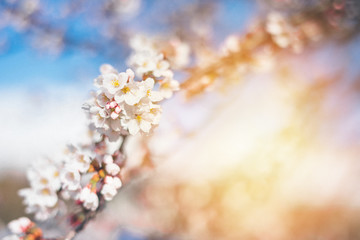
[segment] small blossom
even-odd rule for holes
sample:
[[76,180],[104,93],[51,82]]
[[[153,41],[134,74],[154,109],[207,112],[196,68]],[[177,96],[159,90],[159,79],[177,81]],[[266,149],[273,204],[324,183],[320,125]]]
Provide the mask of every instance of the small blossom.
[[121,188],[122,184],[122,183],[119,177],[115,177],[107,176],[105,178],[105,183],[108,185],[110,185],[117,189]]
[[146,92],[146,97],[147,97],[153,102],[157,102],[162,100],[163,98],[160,92],[156,91],[153,91],[154,86],[155,82],[154,79],[150,78],[147,78],[145,81],[141,82],[141,86],[144,92]]
[[104,197],[105,200],[108,201],[112,200],[113,198],[117,193],[117,191],[122,185],[120,178],[107,176],[105,179],[105,183],[101,191],[101,193]]
[[19,218],[10,222],[9,221],[8,227],[12,233],[16,234],[20,234],[24,233],[31,227],[32,223],[27,217],[23,217]]
[[107,154],[106,154],[103,159],[103,161],[105,164],[109,164],[113,163],[113,157],[111,155]]
[[63,188],[66,189],[70,191],[74,191],[80,188],[80,182],[81,178],[80,174],[78,170],[71,167],[71,165],[69,165],[65,167],[61,175],[61,179]]
[[108,201],[112,200],[113,198],[117,193],[117,192],[116,188],[112,187],[111,185],[105,184],[102,189],[101,192],[102,196],[103,195],[105,200]]
[[221,52],[223,55],[227,55],[232,52],[239,52],[240,48],[240,42],[239,37],[234,35],[230,35],[225,39],[224,43],[221,47]]
[[173,39],[169,41],[170,49],[170,53],[166,52],[166,55],[169,60],[172,67],[172,68],[177,69],[185,67],[190,61],[190,46],[184,42],[183,42],[178,39]]
[[142,78],[145,74],[149,73],[155,70],[157,66],[156,67],[157,63],[158,55],[155,50],[153,50],[141,51],[133,53],[130,57],[128,61],[128,64],[136,69],[135,73],[138,77]]
[[59,172],[58,168],[55,164],[48,160],[40,160],[36,162],[28,169],[27,173],[27,177],[29,181],[32,188],[36,189],[49,188],[53,191],[56,191],[60,189],[61,185],[59,177]]
[[141,114],[135,114],[133,119],[128,120],[127,124],[130,134],[133,135],[137,134],[140,130],[145,133],[149,133],[149,132],[151,128],[152,119],[153,119],[149,113],[145,113]]
[[79,198],[80,201],[83,202],[83,206],[87,209],[94,211],[97,209],[99,204],[99,200],[96,193],[92,191],[91,191],[89,187],[84,187],[80,193]]
[[158,78],[164,75],[164,72],[168,71],[170,66],[170,65],[168,61],[164,59],[164,55],[163,54],[159,54],[154,60],[156,64],[155,65],[154,69],[152,71],[153,75]]
[[161,94],[164,98],[168,99],[172,97],[174,91],[178,91],[179,89],[179,82],[173,79],[173,74],[171,71],[167,71],[165,74],[165,78],[164,79],[160,81],[160,88],[159,90]]
[[122,89],[123,89],[127,81],[128,77],[126,73],[114,74],[115,73],[111,73],[103,75],[103,87],[105,91],[105,93],[110,93],[111,95],[108,94],[107,96],[110,97]]
[[111,164],[106,164],[105,168],[106,172],[113,176],[117,175],[120,171],[120,167],[116,164],[114,163],[109,163]]
[[116,102],[120,104],[120,103],[124,102],[129,105],[133,105],[139,102],[140,100],[144,95],[145,94],[141,91],[139,83],[134,81],[129,76],[128,83],[119,91],[118,91],[114,98]]
[[66,166],[75,170],[77,170],[81,173],[86,173],[88,170],[90,166],[91,161],[92,161],[91,157],[87,154],[83,152],[77,148],[73,146],[70,146],[68,147],[69,153],[66,160]]

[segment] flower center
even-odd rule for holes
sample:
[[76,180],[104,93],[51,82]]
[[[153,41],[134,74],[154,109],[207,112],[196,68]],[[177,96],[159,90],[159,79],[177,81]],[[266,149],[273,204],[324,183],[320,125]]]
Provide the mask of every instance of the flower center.
[[113,79],[111,82],[111,83],[114,87],[118,87],[120,84],[118,79]]
[[40,192],[44,195],[50,195],[50,193],[49,189],[45,189],[47,188],[44,189]]
[[47,179],[43,178],[39,181],[43,184],[44,184],[44,185],[49,183]]
[[123,88],[122,91],[124,94],[128,93],[130,90],[130,88],[126,86],[126,87]]
[[81,163],[87,163],[87,161],[85,161],[84,155],[81,155],[79,160],[80,160]]
[[142,118],[139,114],[138,116],[137,114],[136,119],[139,123],[140,122]]
[[170,85],[167,81],[165,84],[164,82],[161,86],[161,87],[167,89],[165,88],[170,88]]

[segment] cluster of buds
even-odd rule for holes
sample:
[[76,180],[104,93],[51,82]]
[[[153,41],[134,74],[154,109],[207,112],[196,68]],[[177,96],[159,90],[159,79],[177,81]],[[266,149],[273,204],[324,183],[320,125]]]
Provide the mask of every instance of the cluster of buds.
[[9,228],[13,235],[8,236],[2,239],[5,240],[42,240],[43,238],[42,230],[35,225],[32,221],[25,217],[21,217],[21,218],[11,221],[8,225]]

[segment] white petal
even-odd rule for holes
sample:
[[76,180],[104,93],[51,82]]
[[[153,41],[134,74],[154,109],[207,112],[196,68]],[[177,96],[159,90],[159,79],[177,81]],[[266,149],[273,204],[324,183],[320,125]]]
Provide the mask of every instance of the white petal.
[[163,98],[162,94],[160,92],[156,91],[151,91],[150,95],[149,97],[151,101],[156,102],[161,101]]
[[127,104],[132,105],[133,105],[139,102],[141,97],[137,95],[137,92],[135,92],[131,93],[125,94],[124,99]]
[[111,120],[110,124],[112,129],[115,131],[120,131],[122,128],[121,124],[120,119],[114,119],[116,120]]
[[141,120],[140,123],[140,127],[142,131],[148,133],[150,131],[151,127],[151,123],[147,121],[143,120]]
[[140,129],[136,119],[133,119],[129,121],[127,126],[130,134],[133,135],[137,134],[138,133]]
[[155,82],[153,78],[148,78],[143,82],[141,83],[143,83],[143,87],[147,90],[152,89],[154,86]]

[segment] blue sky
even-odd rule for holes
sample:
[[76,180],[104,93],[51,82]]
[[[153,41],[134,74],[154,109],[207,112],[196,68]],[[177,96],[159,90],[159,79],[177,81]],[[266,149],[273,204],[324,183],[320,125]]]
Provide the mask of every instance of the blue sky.
[[[118,60],[104,55],[100,52],[96,53],[92,53],[78,49],[65,50],[61,55],[57,56],[52,55],[45,52],[41,52],[31,47],[30,38],[21,33],[16,32],[13,28],[8,27],[0,31],[0,37],[5,36],[9,41],[10,48],[0,55],[0,88],[15,87],[37,89],[40,85],[65,84],[71,84],[85,81],[85,79],[92,79],[98,75],[98,67],[103,63],[110,63],[120,67],[124,67],[124,52]],[[229,33],[242,31],[247,22],[254,13],[254,4],[249,1],[236,1],[231,0],[223,2],[217,10],[215,25],[212,27],[215,29],[214,44],[219,44]],[[166,31],[166,26],[161,21],[154,19],[152,11],[144,11],[144,9],[158,8],[159,3],[157,5],[150,1],[145,1],[138,16],[132,19],[125,21],[126,26],[135,31],[148,33]],[[78,17],[72,18],[65,24],[68,29],[67,33],[79,40],[86,38],[91,39],[99,37],[98,29],[93,27],[89,27],[86,21],[86,12]],[[46,2],[50,10],[54,11],[57,6],[56,2]],[[174,3],[163,1],[158,1],[164,4],[163,8],[171,8]],[[51,21],[56,24],[56,17]],[[64,22],[59,22],[59,25],[64,26]]]

